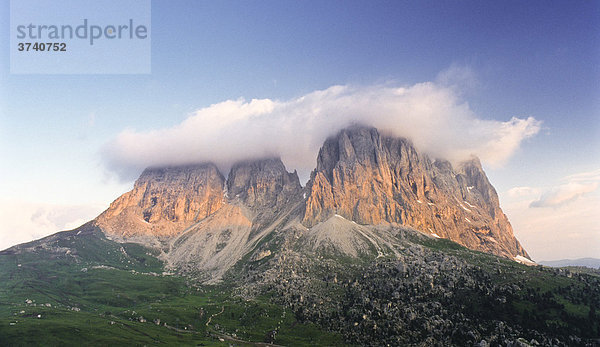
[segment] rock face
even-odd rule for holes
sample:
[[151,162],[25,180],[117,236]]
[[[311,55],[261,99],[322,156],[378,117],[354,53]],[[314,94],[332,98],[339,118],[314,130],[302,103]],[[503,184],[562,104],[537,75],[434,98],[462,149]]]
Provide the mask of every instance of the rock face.
[[375,128],[351,127],[328,139],[320,150],[316,166],[307,185],[308,195],[303,223],[307,228],[330,219],[335,213],[359,224],[377,225],[383,223],[397,223],[452,240],[467,247],[511,258],[517,255],[528,256],[514,236],[510,224],[500,208],[497,195],[482,169],[478,159],[474,158],[454,169],[449,162],[441,160],[432,161],[426,156],[418,153],[409,141],[381,135]]
[[300,194],[302,190],[297,173],[288,173],[284,165],[281,160],[277,158],[254,161],[241,162],[234,165],[229,173],[227,181],[227,189],[228,195],[231,199],[236,200],[253,209],[268,208],[279,208],[284,206]]
[[162,257],[172,268],[194,274],[209,282],[220,278],[241,259],[253,252],[249,259],[261,259],[272,256],[275,248],[265,246],[264,241],[274,235],[289,234],[287,247],[316,251],[329,249],[352,257],[368,255],[396,257],[394,229],[399,225],[416,229],[433,237],[447,238],[470,248],[510,258],[527,255],[514,236],[510,224],[500,208],[497,195],[475,157],[455,168],[447,161],[430,159],[416,150],[408,140],[381,135],[375,128],[351,127],[326,140],[318,155],[317,166],[305,188],[301,186],[296,172],[289,173],[279,158],[239,162],[232,167],[226,180],[214,164],[147,169],[135,183],[133,190],[120,197],[94,221],[107,235],[160,248],[163,252]]
[[152,168],[146,169],[135,183],[133,190],[124,194],[112,203],[109,208],[96,219],[99,226],[109,234],[124,236],[146,235],[150,234],[156,236],[172,236],[179,233],[188,226],[205,218],[221,208],[224,203],[223,198],[223,188],[225,179],[214,164],[203,164],[200,165],[163,168]]
[[253,247],[279,224],[278,217],[290,215],[290,208],[295,204],[302,201],[302,191],[297,174],[287,172],[280,159],[266,159],[254,161],[241,162],[234,165],[229,173],[226,185],[226,198],[223,207],[203,220],[191,226],[183,233],[172,240],[167,259],[169,265],[173,268],[186,273],[192,274],[209,282],[213,282],[219,279],[245,255],[252,251]]
[[280,159],[271,158],[261,160],[241,162],[233,166],[226,180],[214,164],[146,169],[135,183],[133,190],[116,199],[108,209],[95,219],[95,223],[108,235],[119,240],[142,243],[147,246],[160,248],[163,252],[162,257],[170,267],[186,273],[191,273],[208,282],[218,279],[252,248],[256,242],[270,232],[281,216],[289,216],[296,205],[302,202],[302,190],[297,173],[288,173]]

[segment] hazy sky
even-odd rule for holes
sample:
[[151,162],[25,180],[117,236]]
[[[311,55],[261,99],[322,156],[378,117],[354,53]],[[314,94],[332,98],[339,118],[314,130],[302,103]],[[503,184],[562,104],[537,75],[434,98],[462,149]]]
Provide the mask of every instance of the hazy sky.
[[225,167],[243,155],[280,154],[289,170],[297,169],[305,176],[315,162],[319,144],[329,132],[357,119],[412,138],[416,145],[432,154],[457,158],[472,152],[479,155],[518,237],[534,260],[586,257],[600,257],[600,83],[600,3],[596,1],[391,1],[387,2],[357,1],[152,1],[152,74],[143,75],[10,75],[9,70],[9,1],[2,0],[0,10],[0,44],[3,48],[0,63],[0,249],[79,224],[94,217],[130,187],[143,165],[210,159]]

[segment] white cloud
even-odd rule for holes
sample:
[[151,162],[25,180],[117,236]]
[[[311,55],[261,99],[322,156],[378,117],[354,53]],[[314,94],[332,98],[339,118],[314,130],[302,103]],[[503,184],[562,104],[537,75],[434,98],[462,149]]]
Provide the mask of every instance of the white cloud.
[[570,182],[570,183],[558,186],[543,193],[539,199],[531,202],[530,207],[556,207],[573,201],[584,195],[584,194],[592,192],[598,188],[598,182],[584,183]]
[[285,101],[267,99],[229,100],[200,109],[179,124],[172,127],[144,132],[126,129],[104,147],[103,159],[109,169],[118,173],[124,178],[134,178],[144,167],[182,164],[209,161],[215,162],[226,173],[228,167],[235,161],[278,154],[289,169],[297,169],[302,174],[306,174],[314,167],[318,150],[326,138],[342,128],[354,123],[370,125],[398,136],[410,138],[417,147],[435,157],[441,157],[455,161],[466,158],[473,154],[477,155],[488,165],[501,165],[514,153],[523,140],[536,134],[540,128],[540,122],[531,117],[523,119],[513,118],[505,122],[480,119],[472,112],[467,103],[459,98],[455,88],[440,83],[427,82],[405,87],[393,87],[385,85],[365,86],[334,86]]
[[508,190],[508,195],[513,198],[524,197],[535,195],[539,194],[539,189],[531,187],[527,187],[525,186],[523,187],[515,187]]
[[576,174],[568,176],[564,179],[568,183],[552,187],[543,192],[539,199],[531,202],[530,207],[556,207],[573,201],[588,193],[595,191],[598,187],[600,182],[600,170],[595,170],[595,171]]
[[600,169],[593,171],[575,174],[565,177],[565,180],[572,182],[600,182]]

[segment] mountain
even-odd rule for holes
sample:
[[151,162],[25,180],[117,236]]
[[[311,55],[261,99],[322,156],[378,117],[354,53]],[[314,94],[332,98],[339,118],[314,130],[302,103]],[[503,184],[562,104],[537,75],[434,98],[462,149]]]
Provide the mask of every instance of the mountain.
[[542,261],[538,262],[539,264],[554,267],[565,267],[569,266],[586,267],[596,269],[600,269],[600,259],[594,258],[581,258],[577,259],[567,259],[548,261]]
[[[447,160],[433,160],[418,152],[408,140],[381,135],[376,128],[353,126],[326,140],[318,154],[317,165],[305,188],[301,187],[297,174],[288,172],[279,158],[273,158],[235,163],[225,179],[213,163],[191,166],[147,169],[136,182],[133,189],[113,202],[109,208],[96,219],[96,223],[108,236],[121,240],[128,240],[163,249],[163,259],[179,270],[189,268],[196,272],[208,272],[207,279],[217,280],[250,250],[254,243],[278,227],[292,228],[302,231],[305,237],[315,237],[320,240],[332,230],[324,225],[337,216],[366,227],[400,225],[418,230],[432,236],[446,238],[470,248],[510,258],[529,257],[514,236],[510,223],[500,208],[497,194],[487,178],[477,157],[462,163],[455,169]],[[328,239],[334,246],[338,243],[345,253],[356,255],[362,243],[345,240],[352,232],[344,233],[340,230],[336,236]],[[348,229],[350,225],[335,228]],[[321,235],[315,231],[325,229]]]
[[178,234],[188,226],[209,216],[221,208],[223,204],[222,189],[225,179],[214,164],[199,165],[164,168],[152,168],[146,169],[135,183],[132,191],[124,194],[113,202],[107,210],[97,217],[96,221],[99,227],[108,234],[125,237],[146,236],[168,237]]
[[129,192],[116,199],[98,218],[75,229],[0,251],[0,345],[126,345],[136,344],[207,345],[365,345],[522,346],[527,345],[596,346],[600,335],[600,276],[594,272],[534,266],[514,236],[509,223],[499,206],[498,197],[476,157],[457,165],[419,153],[408,140],[386,135],[371,127],[353,126],[327,139],[317,155],[317,165],[305,187],[301,186],[296,172],[288,172],[280,158],[268,158],[238,162],[225,177],[213,163],[146,169]]
[[510,223],[500,208],[497,193],[488,180],[477,157],[462,163],[455,170],[449,162],[442,160],[432,160],[418,152],[408,140],[381,135],[375,128],[355,127],[341,131],[337,136],[327,140],[319,152],[316,169],[307,185],[309,192],[303,223],[310,227],[326,220],[336,213],[348,219],[364,225],[375,225],[383,223],[396,223],[452,240],[467,247],[511,258],[519,255],[530,258],[514,236]]

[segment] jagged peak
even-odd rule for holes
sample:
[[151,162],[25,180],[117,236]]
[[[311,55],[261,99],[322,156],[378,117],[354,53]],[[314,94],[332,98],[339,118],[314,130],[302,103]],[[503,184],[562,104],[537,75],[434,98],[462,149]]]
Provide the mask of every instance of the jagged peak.
[[376,128],[356,124],[341,130],[335,135],[328,138],[321,147],[318,154],[316,171],[324,171],[330,180],[333,169],[338,162],[370,162],[374,160],[373,156],[378,145],[380,136]]
[[483,168],[480,160],[479,157],[475,155],[471,155],[469,158],[462,161],[458,163],[457,168],[459,170],[464,170],[469,168],[474,167],[482,171],[483,171]]
[[264,157],[266,158],[254,159],[250,159],[237,162],[233,164],[228,176],[237,171],[241,169],[248,168],[261,172],[287,172],[287,171],[280,157]]
[[113,233],[123,233],[126,229],[163,234],[162,229],[173,235],[215,213],[223,207],[232,205],[243,208],[253,220],[253,228],[258,228],[282,213],[299,213],[303,225],[311,227],[337,214],[359,224],[374,225],[385,223],[397,223],[454,240],[468,247],[506,256],[527,255],[512,234],[512,229],[500,208],[496,192],[489,182],[476,156],[454,166],[445,160],[431,161],[427,155],[419,153],[408,139],[391,135],[370,126],[356,124],[343,129],[325,141],[318,154],[316,167],[305,189],[301,186],[296,171],[288,172],[280,157],[267,157],[240,161],[233,164],[226,179],[214,163],[146,168],[136,183],[134,189],[115,201],[99,220],[103,229]]
[[290,198],[290,194],[299,194],[302,188],[296,171],[289,173],[280,158],[276,157],[270,157],[262,159],[243,161],[233,165],[229,173],[226,184],[228,195],[231,199],[236,199],[241,201],[250,207],[255,207],[274,206],[282,203],[286,201]]
[[149,167],[145,169],[136,181],[136,185],[143,182],[151,181],[168,183],[170,178],[179,178],[186,177],[191,178],[199,174],[201,175],[206,174],[213,175],[224,181],[224,177],[215,164],[211,162],[206,162],[204,163],[192,164],[173,166],[161,166]]
[[354,125],[327,139],[321,148],[317,160],[317,167],[313,172],[307,186],[307,197],[303,224],[310,227],[322,222],[335,213],[361,224],[398,223],[454,240],[466,246],[510,257],[526,254],[514,237],[510,224],[500,209],[497,194],[484,172],[479,159],[474,156],[454,167],[449,161],[440,159],[433,162],[426,154],[422,154],[406,138],[384,135],[373,127]]
[[235,163],[230,170],[228,175],[227,184],[228,188],[232,187],[236,179],[239,178],[239,173],[243,171],[250,173],[253,175],[246,178],[250,179],[256,179],[259,177],[264,179],[273,178],[280,175],[289,176],[293,179],[295,177],[299,181],[297,171],[288,172],[280,157],[268,157],[266,158],[240,161]]
[[209,169],[214,169],[218,171],[217,167],[214,163],[210,162],[205,162],[201,163],[189,164],[178,165],[156,166],[152,166],[148,167],[142,172],[141,176],[157,174],[176,173],[186,171],[204,170]]
[[377,149],[381,149],[384,145],[384,141],[393,141],[402,146],[408,147],[414,150],[414,146],[411,140],[407,138],[393,135],[385,131],[381,131],[375,127],[356,124],[340,130],[333,136],[328,137],[321,148],[318,158],[322,158],[321,154],[325,149],[337,147],[339,151],[337,160],[351,159],[356,158],[360,160],[371,154],[370,151]]

